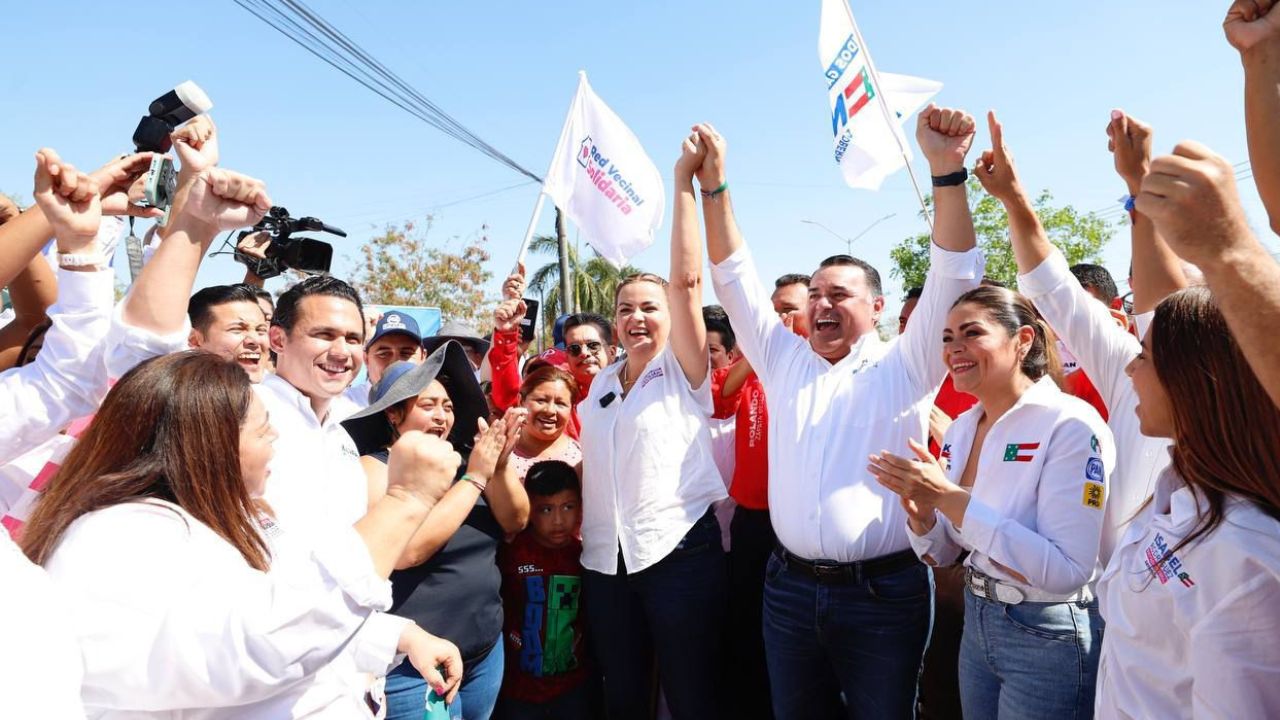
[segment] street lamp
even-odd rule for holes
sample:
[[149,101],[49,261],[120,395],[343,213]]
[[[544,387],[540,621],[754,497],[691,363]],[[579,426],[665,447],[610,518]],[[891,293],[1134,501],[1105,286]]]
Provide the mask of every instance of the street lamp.
[[886,220],[896,216],[896,213],[891,213],[880,218],[871,223],[859,233],[851,238],[847,238],[837,233],[821,223],[807,219],[801,219],[802,223],[814,225],[824,230],[847,244],[847,255],[852,255],[852,244],[863,236],[877,225]]

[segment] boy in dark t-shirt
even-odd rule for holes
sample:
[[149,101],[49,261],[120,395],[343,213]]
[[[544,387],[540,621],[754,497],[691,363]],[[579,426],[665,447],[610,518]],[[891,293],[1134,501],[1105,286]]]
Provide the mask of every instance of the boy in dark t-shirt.
[[581,543],[579,534],[582,517],[580,482],[574,469],[562,461],[545,461],[534,464],[524,479],[530,502],[529,527],[499,550],[498,563],[501,571],[504,614],[505,671],[497,716],[503,720],[523,720],[527,718],[583,719],[591,717],[587,682],[590,672],[586,662],[585,621],[581,609]]

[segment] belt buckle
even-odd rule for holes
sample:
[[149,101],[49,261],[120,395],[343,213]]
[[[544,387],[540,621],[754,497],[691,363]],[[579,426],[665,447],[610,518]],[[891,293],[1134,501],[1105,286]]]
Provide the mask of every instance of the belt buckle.
[[810,566],[816,578],[824,578],[837,577],[843,574],[841,566],[833,563],[821,561],[813,561]]

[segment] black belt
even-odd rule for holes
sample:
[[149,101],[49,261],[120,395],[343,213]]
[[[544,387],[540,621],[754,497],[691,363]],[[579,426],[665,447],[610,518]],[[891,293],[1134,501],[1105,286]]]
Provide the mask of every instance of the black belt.
[[809,560],[796,556],[779,545],[774,552],[784,562],[789,569],[810,577],[821,583],[833,583],[858,582],[895,573],[921,564],[914,551],[910,549],[870,559],[850,562],[839,562],[828,560]]

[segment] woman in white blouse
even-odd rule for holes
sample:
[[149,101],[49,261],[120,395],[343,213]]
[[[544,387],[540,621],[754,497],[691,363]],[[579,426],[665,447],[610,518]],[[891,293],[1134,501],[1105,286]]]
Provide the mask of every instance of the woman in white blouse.
[[359,671],[384,674],[396,651],[404,652],[428,674],[443,664],[446,675],[433,674],[435,685],[451,694],[462,671],[457,649],[409,622],[376,612],[390,605],[389,574],[399,554],[451,478],[460,458],[439,440],[416,434],[393,455],[396,499],[375,509],[350,532],[308,539],[309,558],[272,559],[276,529],[261,500],[276,432],[241,368],[204,351],[189,351],[149,360],[126,374],[107,396],[94,421],[63,463],[24,529],[22,548],[33,561],[43,564],[70,613],[67,620],[79,642],[84,671],[82,698],[91,717],[280,718],[313,712],[352,717],[372,716],[363,699],[338,691],[321,707],[315,707],[314,677],[340,654],[350,653]]
[[1139,400],[1136,411],[1143,435],[1172,438],[1171,465],[1160,474],[1152,497],[1130,523],[1097,587],[1107,625],[1098,679],[1097,717],[1193,718],[1280,718],[1280,411],[1269,399],[1247,362],[1208,289],[1197,287],[1175,292],[1158,305],[1141,353],[1127,367]]
[[603,370],[592,383],[588,397],[581,404],[583,464],[583,602],[604,682],[609,718],[651,718],[653,663],[674,718],[720,718],[724,707],[717,691],[723,621],[727,606],[727,570],[712,504],[727,495],[712,455],[709,419],[713,411],[705,326],[702,315],[701,251],[692,178],[706,154],[690,137],[675,168],[676,188],[671,251],[671,285],[652,274],[633,275],[617,288],[615,330],[628,358]]
[[911,542],[918,555],[930,565],[951,565],[966,552],[965,622],[959,661],[961,700],[966,718],[1020,717],[1075,718],[1091,717],[1101,630],[1090,585],[1100,572],[1098,556],[1107,478],[1116,458],[1112,438],[1104,422],[1089,404],[1062,392],[1054,382],[1056,360],[1052,334],[1026,298],[1002,287],[980,287],[962,295],[952,308],[943,334],[944,356],[957,390],[977,396],[979,403],[957,419],[944,436],[940,463],[919,443],[912,442],[913,459],[886,452],[872,458],[870,469],[882,484],[899,494],[907,511]]

